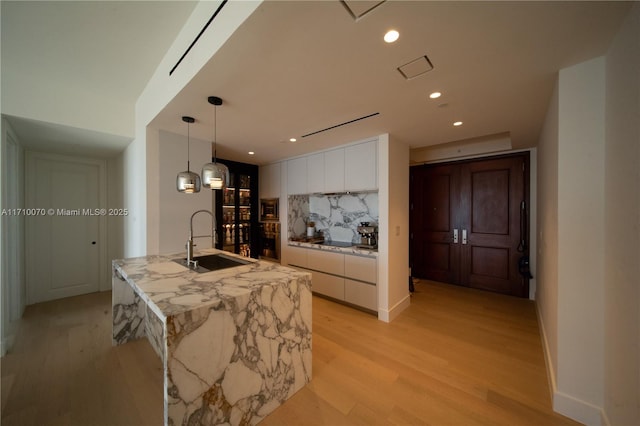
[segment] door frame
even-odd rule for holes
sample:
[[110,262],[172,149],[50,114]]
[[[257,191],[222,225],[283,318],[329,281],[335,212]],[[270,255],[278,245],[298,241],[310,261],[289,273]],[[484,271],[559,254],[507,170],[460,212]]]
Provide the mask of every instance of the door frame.
[[[525,181],[525,197],[527,201],[528,221],[527,226],[529,265],[533,278],[528,280],[528,300],[536,300],[537,284],[536,280],[537,276],[536,272],[537,258],[537,240],[538,236],[537,225],[537,148],[530,148],[522,149],[470,156],[459,158],[440,159],[429,161],[410,162],[410,168],[428,165],[439,165],[458,164],[462,163],[511,157],[528,153],[528,163],[529,173],[525,173],[524,177]],[[409,241],[410,249],[410,265],[413,258],[411,251],[412,241],[410,237]],[[410,199],[410,207],[412,204],[413,199]],[[413,231],[410,228],[410,236]]]
[[[98,167],[98,200],[100,209],[107,209],[107,169],[106,160],[94,158],[65,155],[34,151],[25,151],[25,205],[27,209],[36,209],[42,207],[35,205],[35,186],[37,182],[35,171],[35,160],[56,161],[61,161]],[[109,268],[107,237],[107,215],[99,215],[98,219],[99,235],[98,241],[99,281],[98,291],[104,291],[111,288],[111,274]],[[37,244],[37,237],[34,233],[33,225],[27,216],[25,222],[25,261],[35,258],[35,244]],[[27,265],[25,269],[26,275],[26,304],[33,304],[37,299],[33,282],[33,271]]]

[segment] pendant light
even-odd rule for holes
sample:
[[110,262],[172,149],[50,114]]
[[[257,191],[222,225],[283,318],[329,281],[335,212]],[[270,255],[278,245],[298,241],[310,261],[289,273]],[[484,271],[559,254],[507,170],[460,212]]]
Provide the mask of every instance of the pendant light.
[[208,97],[208,102],[214,106],[214,124],[213,126],[214,132],[213,136],[214,152],[213,162],[208,163],[203,166],[201,174],[203,186],[210,189],[222,189],[226,188],[229,182],[229,170],[226,165],[217,162],[217,146],[216,129],[217,125],[216,118],[216,114],[217,106],[222,105],[222,99],[215,96]]
[[187,123],[187,169],[188,170],[178,173],[176,180],[177,191],[184,193],[197,193],[200,191],[201,183],[200,176],[196,173],[190,171],[190,153],[189,149],[190,145],[190,136],[189,132],[190,124],[195,122],[194,117],[184,116],[183,115],[182,120]]

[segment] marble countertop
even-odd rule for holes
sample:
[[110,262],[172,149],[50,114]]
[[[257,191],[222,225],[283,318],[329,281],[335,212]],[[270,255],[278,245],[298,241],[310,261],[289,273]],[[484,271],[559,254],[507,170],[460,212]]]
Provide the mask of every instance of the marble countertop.
[[355,245],[347,247],[342,247],[334,246],[323,243],[318,244],[301,241],[288,240],[288,245],[293,246],[309,248],[327,251],[336,252],[353,255],[365,256],[370,257],[378,257],[378,251],[369,249],[359,248]]
[[275,263],[243,257],[215,249],[199,250],[195,255],[223,253],[227,255],[237,257],[250,263],[245,265],[203,273],[193,271],[173,261],[177,258],[184,258],[184,252],[166,255],[154,255],[113,261],[114,268],[128,283],[139,290],[140,295],[156,313],[165,317],[189,311],[201,307],[210,306],[248,294],[264,286],[277,286],[291,280],[308,274]]

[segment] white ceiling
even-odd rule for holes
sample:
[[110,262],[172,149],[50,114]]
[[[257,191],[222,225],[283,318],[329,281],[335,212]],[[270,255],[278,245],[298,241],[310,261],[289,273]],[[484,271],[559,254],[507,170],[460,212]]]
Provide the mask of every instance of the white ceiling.
[[[174,133],[186,134],[185,124],[179,118],[185,114],[197,118],[190,135],[210,141],[213,131],[213,109],[206,96],[217,95],[224,101],[217,114],[218,156],[225,158],[259,164],[334,146],[387,132],[414,148],[509,132],[514,148],[535,147],[558,69],[604,54],[631,4],[619,2],[467,2],[387,1],[356,22],[338,0],[332,1],[266,1],[250,16],[192,81],[154,120],[152,126]],[[116,36],[101,35],[102,49],[110,53],[125,50],[128,56],[145,49],[145,43],[155,44],[144,32],[140,37],[129,34],[126,42]],[[395,68],[427,54],[435,69],[408,81]],[[144,76],[158,64],[160,55],[155,55],[136,81],[124,90],[132,98],[144,89]],[[300,136],[374,113],[380,115],[304,138]],[[383,33],[392,27],[400,31],[400,39],[392,45],[382,42]],[[96,53],[64,58],[79,63],[100,61],[102,55]],[[123,76],[114,76],[113,85],[101,95],[123,96],[115,84]],[[76,28],[69,38],[86,37],[92,27]],[[3,91],[5,64],[5,9],[3,0]],[[160,7],[165,2],[139,2],[146,11]],[[444,93],[440,99],[430,100],[428,94],[436,90]],[[89,76],[80,83],[89,87],[94,76]],[[174,27],[186,19],[185,15],[173,20]],[[456,119],[465,122],[460,128],[451,126]],[[52,26],[64,25],[63,17],[60,22],[47,23]],[[299,138],[297,143],[286,142],[291,137]],[[51,44],[59,37],[52,31]],[[257,152],[253,158],[246,153],[250,150]],[[171,41],[163,40],[165,50]],[[217,19],[224,19],[224,9]]]
[[2,19],[1,31],[2,53],[1,71],[2,87],[2,112],[8,119],[21,141],[31,149],[66,153],[73,152],[84,155],[109,156],[121,152],[134,137],[134,105],[164,55],[196,5],[194,1],[13,1],[1,0]]

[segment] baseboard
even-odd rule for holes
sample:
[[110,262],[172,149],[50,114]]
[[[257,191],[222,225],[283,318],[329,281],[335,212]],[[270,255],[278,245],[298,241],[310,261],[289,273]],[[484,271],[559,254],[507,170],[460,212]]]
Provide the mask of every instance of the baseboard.
[[0,357],[4,357],[11,348],[13,345],[14,337],[13,335],[9,335],[0,339]]
[[385,322],[389,322],[393,321],[396,317],[410,305],[410,294],[407,294],[405,297],[388,310],[380,309],[378,311],[378,319]]
[[539,328],[540,330],[545,362],[550,394],[551,396],[551,401],[553,404],[553,396],[557,389],[551,358],[548,341],[544,325],[541,314],[539,310],[539,306],[537,300],[535,304]]
[[536,310],[541,337],[548,379],[552,401],[552,407],[554,411],[565,416],[589,426],[609,426],[610,424],[605,412],[599,407],[573,397],[558,390],[555,376],[553,370],[548,341],[543,321],[536,301]]
[[589,426],[606,426],[607,417],[601,408],[584,401],[580,400],[562,392],[556,390],[553,395],[553,409],[558,413]]

